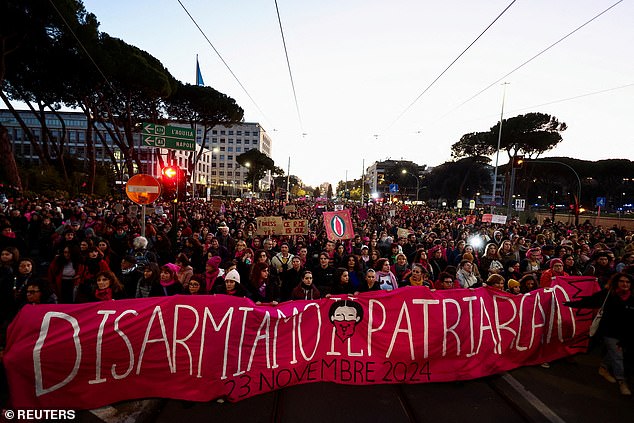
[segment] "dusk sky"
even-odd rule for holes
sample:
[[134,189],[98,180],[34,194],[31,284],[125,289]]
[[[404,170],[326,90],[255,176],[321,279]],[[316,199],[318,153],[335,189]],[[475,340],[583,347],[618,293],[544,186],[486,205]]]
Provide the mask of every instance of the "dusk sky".
[[[274,0],[211,1],[207,0],[181,0],[249,94],[248,96],[176,0],[83,1],[102,24],[99,29],[153,54],[182,82],[195,83],[195,66],[197,53],[205,84],[233,97],[245,111],[245,121],[260,122],[273,140],[273,160],[286,171],[289,155],[291,159],[291,172],[312,186],[328,181],[360,178],[364,159],[366,167],[377,160],[402,158],[433,167],[451,159],[450,148],[465,133],[487,130],[499,121],[503,92],[502,82],[507,82],[504,118],[531,112],[550,113],[568,125],[561,143],[544,156],[567,156],[588,160],[615,158],[634,159],[634,24],[634,1],[605,0],[530,1],[494,0],[487,1],[367,0],[277,1],[297,97],[296,107]],[[512,3],[505,13],[426,92],[422,92]],[[511,72],[614,4],[615,6],[515,72]],[[506,156],[500,155],[500,165],[507,162]]]

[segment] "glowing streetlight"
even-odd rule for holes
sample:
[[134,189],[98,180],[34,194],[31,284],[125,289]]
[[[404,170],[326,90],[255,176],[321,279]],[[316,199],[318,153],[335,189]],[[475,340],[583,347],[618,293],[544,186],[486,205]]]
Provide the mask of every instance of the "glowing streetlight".
[[401,173],[404,174],[408,174],[416,178],[416,201],[418,202],[419,200],[420,178],[417,175],[408,173],[407,169],[402,169]]

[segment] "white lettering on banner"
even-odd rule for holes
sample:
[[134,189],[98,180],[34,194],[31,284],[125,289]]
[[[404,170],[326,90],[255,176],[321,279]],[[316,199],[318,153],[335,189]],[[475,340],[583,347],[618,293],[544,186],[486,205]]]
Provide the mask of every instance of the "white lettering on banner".
[[[189,347],[187,346],[186,341],[190,339],[196,331],[197,331],[200,319],[197,311],[193,306],[179,304],[175,306],[172,345],[172,357],[174,357],[174,370],[176,371],[177,362],[176,361],[176,349],[177,345],[182,345],[187,352],[189,360],[189,374],[193,375],[193,357]],[[184,337],[179,339],[177,336],[177,330],[179,327],[179,310],[184,309],[191,311],[195,318],[195,323],[189,334]]]
[[[47,312],[43,319],[39,336],[33,351],[33,357],[35,380],[36,395],[38,397],[61,388],[73,380],[79,371],[82,355],[82,350],[79,335],[80,330],[79,323],[75,318],[65,313],[59,312]],[[43,347],[49,330],[51,321],[53,318],[65,320],[70,324],[73,330],[72,338],[75,349],[75,360],[73,368],[67,377],[60,382],[48,388],[44,388],[44,384],[42,372],[41,353]]]
[[[77,310],[80,320],[66,313],[49,311],[43,315],[37,340],[33,346],[34,384],[37,397],[62,389],[75,379],[81,367],[82,383],[97,385],[141,374],[145,356],[153,372],[161,371],[156,359],[164,359],[170,374],[194,376],[194,356],[198,354],[195,378],[202,378],[207,366],[218,371],[217,379],[224,380],[233,377],[251,378],[254,372],[304,364],[330,356],[335,360],[353,357],[369,358],[377,356],[376,345],[380,345],[378,358],[415,361],[430,358],[430,340],[440,348],[434,349],[434,359],[442,357],[470,357],[487,352],[499,355],[513,351],[526,351],[538,343],[543,345],[558,341],[562,343],[576,337],[575,314],[571,309],[562,309],[560,302],[571,300],[566,290],[557,285],[552,288],[535,291],[515,297],[483,291],[486,295],[473,295],[451,298],[422,298],[410,296],[400,303],[398,314],[393,303],[389,303],[395,294],[379,298],[368,298],[364,316],[367,333],[344,339],[338,338],[334,327],[322,324],[324,300],[304,303],[301,309],[294,306],[276,310],[273,314],[267,309],[251,307],[228,307],[214,317],[209,307],[197,307],[187,304],[157,305],[141,314],[135,309],[96,309],[89,320],[84,309]],[[60,352],[64,342],[69,349],[72,342],[75,358],[72,369],[47,367],[42,358]],[[96,356],[82,363],[82,340]],[[80,322],[92,321],[91,332],[80,333]],[[126,322],[125,331],[121,328],[122,319],[130,314],[134,318]],[[136,338],[129,337],[133,326],[140,327]],[[103,371],[104,364],[110,366],[111,380]],[[125,345],[125,349],[113,347],[112,342]],[[149,346],[156,343],[164,345],[150,350]],[[207,345],[215,352],[205,354]],[[283,368],[277,373],[286,375],[288,370]],[[327,344],[322,346],[322,330]],[[117,366],[127,369],[117,374]],[[241,311],[241,318],[233,315]],[[95,316],[101,316],[97,323]]]
[[115,310],[101,310],[96,313],[104,316],[100,324],[97,336],[96,353],[96,361],[95,368],[96,372],[95,379],[87,381],[90,384],[102,383],[106,381],[106,379],[101,377],[101,368],[102,350],[103,334],[105,325],[109,315],[117,313]]
[[123,340],[128,350],[129,356],[129,364],[128,368],[124,374],[120,375],[116,374],[116,364],[112,364],[111,373],[115,380],[126,378],[132,371],[134,367],[134,351],[132,347],[131,343],[128,337],[120,330],[119,325],[119,320],[127,314],[133,314],[138,317],[138,312],[134,310],[126,310],[118,316],[115,320],[114,325],[114,330]]

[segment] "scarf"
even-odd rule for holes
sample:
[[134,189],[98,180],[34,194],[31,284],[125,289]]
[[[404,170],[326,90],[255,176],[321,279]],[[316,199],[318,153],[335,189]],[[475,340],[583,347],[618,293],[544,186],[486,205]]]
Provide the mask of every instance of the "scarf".
[[112,289],[109,287],[105,289],[97,289],[95,292],[95,296],[98,300],[103,301],[108,301],[113,299],[112,296]]

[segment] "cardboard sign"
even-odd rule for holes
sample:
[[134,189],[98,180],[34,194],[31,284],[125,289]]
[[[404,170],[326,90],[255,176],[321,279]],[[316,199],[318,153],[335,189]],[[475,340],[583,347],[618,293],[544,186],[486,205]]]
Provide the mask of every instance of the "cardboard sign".
[[256,220],[257,227],[256,232],[257,235],[268,235],[266,236],[274,235],[278,235],[282,233],[283,229],[282,217],[278,216],[268,216],[264,217],[257,217]]

